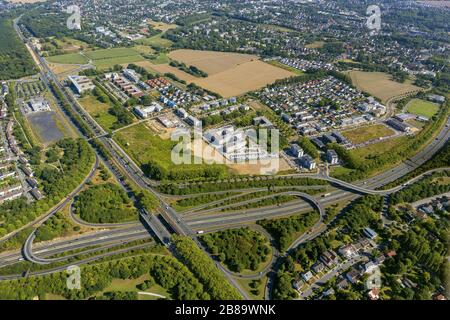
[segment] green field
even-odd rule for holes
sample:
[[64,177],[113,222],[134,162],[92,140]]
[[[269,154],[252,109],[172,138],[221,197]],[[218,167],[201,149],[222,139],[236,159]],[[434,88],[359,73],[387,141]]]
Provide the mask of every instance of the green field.
[[172,41],[162,38],[163,33],[156,34],[158,35],[136,41],[137,43],[147,45],[154,47],[163,48],[167,48],[171,46],[172,45]]
[[373,156],[381,154],[388,153],[395,150],[399,146],[408,141],[408,137],[400,137],[398,138],[390,139],[386,141],[380,143],[372,144],[368,146],[361,148],[356,149],[351,151],[356,157],[363,159],[367,159]]
[[77,53],[60,55],[47,58],[48,62],[67,64],[85,64],[89,62],[89,58],[97,68],[97,69],[102,70],[110,68],[118,64],[124,64],[136,62],[145,60],[138,51],[131,48],[113,48],[109,49],[104,49],[92,51],[88,51],[84,53],[84,56]]
[[[111,283],[108,287],[103,290],[103,292],[112,292],[117,291],[124,292],[128,291],[141,292],[136,286],[151,278],[149,274],[146,274],[136,279],[113,279]],[[162,295],[170,299],[170,294],[165,289],[158,285],[155,284],[148,289],[142,291],[143,292],[147,292]],[[139,300],[152,300],[159,299],[158,297],[147,295],[139,295]]]
[[152,63],[155,64],[162,64],[169,63],[170,60],[169,59],[166,53],[161,52],[156,58],[151,60]]
[[433,116],[437,113],[439,109],[439,105],[431,102],[419,99],[413,99],[408,103],[407,107],[407,111],[410,113],[415,114],[419,116],[423,116],[429,118]]
[[47,59],[49,62],[65,64],[86,64],[90,61],[84,56],[78,53],[73,53],[71,54],[66,54],[49,57]]
[[145,172],[149,173],[149,163],[158,167],[157,171],[162,172],[161,176],[153,178],[160,179],[185,179],[199,177],[206,173],[210,174],[214,171],[219,171],[223,174],[227,173],[226,165],[192,164],[183,164],[177,165],[172,162],[171,155],[172,150],[177,143],[168,139],[163,139],[147,127],[145,122],[137,125],[127,128],[116,133],[114,138]]
[[110,49],[104,49],[86,52],[85,55],[89,58],[93,60],[108,59],[114,58],[132,56],[140,54],[136,51],[130,48],[112,48]]
[[106,130],[112,130],[114,124],[118,118],[108,112],[110,107],[108,104],[100,102],[96,97],[89,95],[79,99],[79,102],[88,113]]
[[255,299],[256,300],[264,300],[265,292],[265,288],[267,281],[267,276],[265,276],[261,278],[262,279],[256,281],[256,288],[252,288],[252,282],[253,284],[255,280],[245,279],[241,278],[237,279],[238,282],[241,286],[250,296],[250,297]]
[[151,160],[157,161],[165,164],[165,168],[171,166],[171,151],[175,143],[170,140],[163,140],[143,123],[127,128],[116,133],[115,138],[127,151],[139,165],[145,164]]
[[367,127],[363,127],[341,133],[348,139],[353,143],[357,144],[381,137],[385,137],[394,134],[394,131],[393,131],[384,125],[380,124]]
[[97,69],[102,70],[108,69],[116,65],[118,65],[132,63],[146,60],[142,56],[138,55],[134,55],[132,56],[127,56],[114,58],[95,60],[93,62]]

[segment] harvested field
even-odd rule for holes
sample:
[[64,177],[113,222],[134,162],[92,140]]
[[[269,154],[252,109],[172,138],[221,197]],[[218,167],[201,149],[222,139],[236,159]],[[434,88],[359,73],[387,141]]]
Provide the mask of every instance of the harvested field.
[[[225,97],[237,96],[250,91],[256,90],[279,79],[290,77],[296,75],[293,73],[258,60],[244,63],[222,72],[214,74],[206,78],[194,80],[194,83],[202,87],[211,91],[216,92]],[[205,69],[201,69],[207,72]]]
[[223,72],[233,68],[244,63],[259,59],[258,56],[245,54],[224,52],[206,51],[182,49],[180,50],[175,50],[169,54],[169,58],[185,63],[187,65],[192,65],[207,73],[211,76],[215,74]]
[[384,104],[390,99],[394,97],[399,96],[421,90],[422,89],[411,84],[403,83],[399,83],[392,80],[390,75],[385,73],[379,72],[350,71],[349,75],[351,78],[354,85],[360,90],[367,92],[372,95],[381,99]]
[[151,64],[150,62],[150,68],[153,69],[162,74],[169,73],[171,73],[178,77],[179,79],[184,80],[189,83],[190,82],[194,82],[194,80],[198,79],[198,78],[179,69],[171,66],[168,64]]

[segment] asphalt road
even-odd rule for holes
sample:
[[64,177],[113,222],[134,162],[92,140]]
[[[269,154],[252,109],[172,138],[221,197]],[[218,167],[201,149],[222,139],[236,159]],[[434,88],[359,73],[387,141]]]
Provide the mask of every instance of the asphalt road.
[[[34,250],[32,254],[40,256],[46,256],[86,247],[90,247],[96,245],[101,245],[127,239],[131,239],[133,240],[143,234],[148,234],[147,230],[142,226],[140,225],[135,227],[129,228],[101,231],[81,235],[74,237],[58,240],[46,242],[40,242],[33,245]],[[18,250],[7,252],[0,254],[0,267],[18,262],[23,258],[22,251]]]
[[[141,187],[148,190],[158,197],[161,203],[161,215],[168,224],[179,234],[190,235],[198,244],[203,249],[203,247],[196,238],[189,224],[184,221],[165,201],[162,196],[151,187],[155,183],[144,177],[142,172],[119,146],[116,145],[114,141],[105,136],[106,132],[80,107],[74,97],[63,88],[56,77],[51,71],[43,58],[38,55],[44,72],[42,73],[44,81],[53,80],[76,112],[81,113],[83,118],[97,135],[101,136],[99,139],[102,143],[113,155],[116,160],[131,179]],[[338,191],[334,192],[328,197],[319,200],[322,206],[326,204],[349,198],[357,197],[352,193],[386,194],[386,191],[368,189],[379,187],[393,181],[410,172],[429,159],[449,138],[449,131],[447,126],[440,132],[438,137],[416,155],[409,160],[393,169],[368,180],[357,184],[350,184],[327,177],[323,177],[334,184],[349,190],[350,191]],[[246,294],[229,274],[218,264],[218,268],[222,270],[230,282],[235,285],[244,297],[249,298]],[[258,220],[268,214],[268,218],[276,212],[261,212],[264,210],[259,210],[261,214]],[[217,227],[224,224],[220,221],[209,221],[212,227]],[[242,223],[243,216],[234,217],[238,223]],[[150,219],[149,225],[152,229],[156,227]],[[30,248],[30,252],[32,252],[30,243],[23,248]],[[17,28],[19,34],[22,38],[21,32]],[[280,210],[286,210],[286,208],[280,208]],[[299,240],[299,244],[304,240]],[[172,232],[166,230],[169,234]]]

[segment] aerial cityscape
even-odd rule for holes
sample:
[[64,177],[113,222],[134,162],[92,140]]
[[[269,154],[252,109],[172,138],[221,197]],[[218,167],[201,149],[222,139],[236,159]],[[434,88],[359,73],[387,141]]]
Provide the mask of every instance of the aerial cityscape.
[[[450,117],[450,1],[337,0],[0,0],[0,300],[154,300],[281,301],[306,304],[312,300],[447,300],[450,296]],[[250,310],[238,305],[224,309],[227,314],[271,314],[266,304]],[[207,316],[207,309],[190,309],[183,304],[174,314]]]

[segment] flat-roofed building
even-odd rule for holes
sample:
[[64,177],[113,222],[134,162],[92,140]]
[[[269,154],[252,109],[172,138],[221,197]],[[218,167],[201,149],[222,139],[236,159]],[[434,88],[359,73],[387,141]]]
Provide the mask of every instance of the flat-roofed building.
[[90,79],[84,76],[71,75],[68,78],[71,83],[72,87],[74,88],[76,93],[81,94],[87,91],[92,90],[96,87],[95,86]]
[[330,150],[327,151],[327,161],[332,165],[337,164],[339,161],[339,159],[338,155],[335,150],[330,149]]
[[43,98],[35,98],[28,101],[27,104],[29,108],[32,112],[38,112],[51,111],[51,109],[49,103]]
[[295,157],[298,158],[302,157],[304,154],[304,150],[297,144],[292,144],[290,150],[291,154]]

